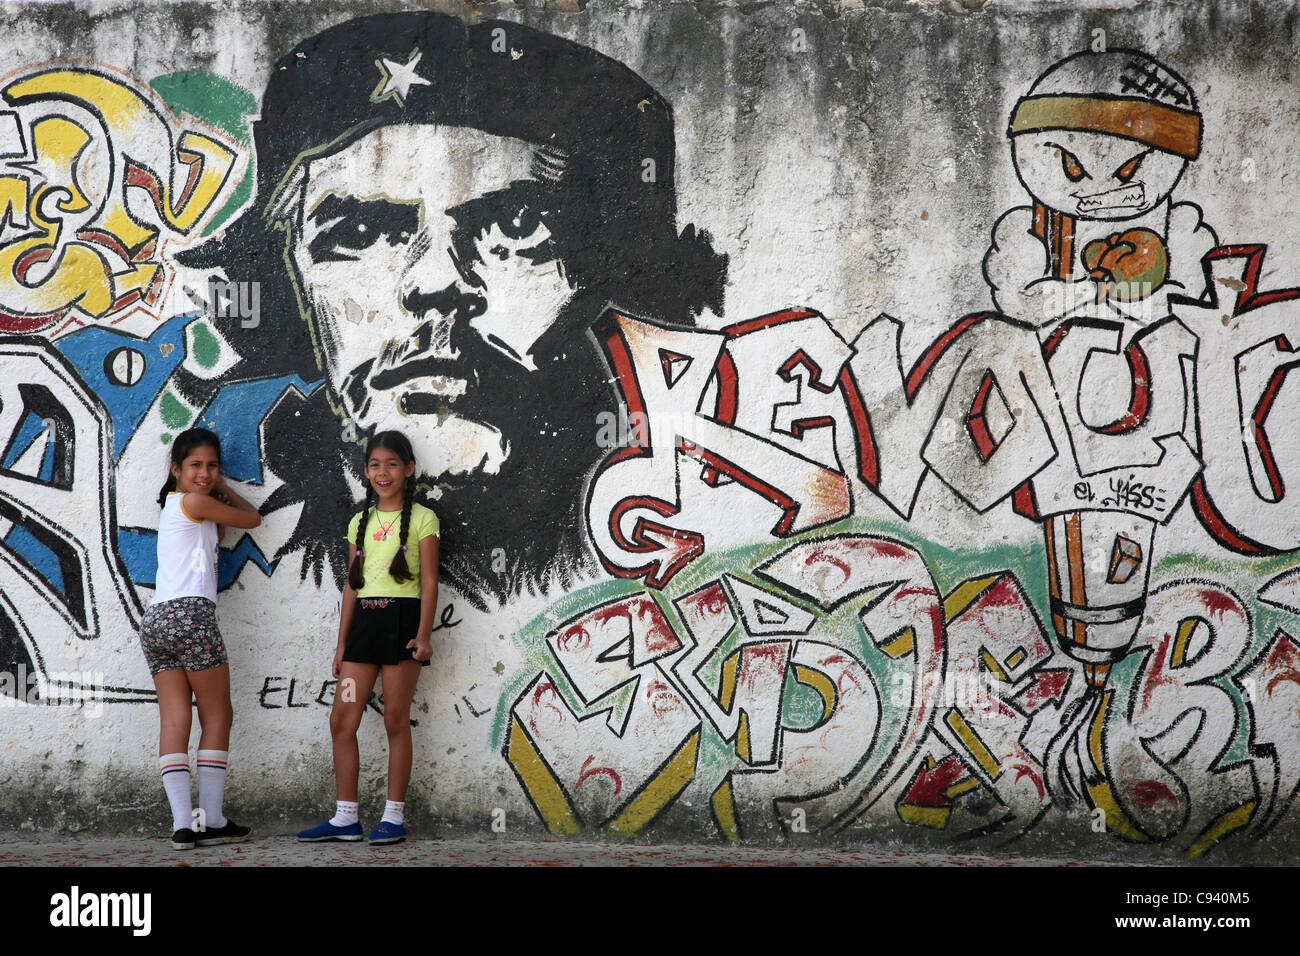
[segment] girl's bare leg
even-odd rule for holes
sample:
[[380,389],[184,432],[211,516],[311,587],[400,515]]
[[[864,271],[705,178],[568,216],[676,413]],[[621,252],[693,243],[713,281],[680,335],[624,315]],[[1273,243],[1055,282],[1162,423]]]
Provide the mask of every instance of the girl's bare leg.
[[170,669],[159,672],[154,677],[160,716],[159,756],[187,753],[192,724],[192,690],[185,671],[181,669]]
[[383,666],[384,716],[389,748],[388,801],[404,802],[412,768],[413,751],[410,723],[410,710],[415,689],[422,666],[416,661],[404,661],[398,664]]
[[344,661],[341,665],[330,721],[330,726],[333,743],[333,756],[338,801],[357,802],[359,769],[359,750],[356,734],[379,670],[378,665]]
[[186,672],[189,683],[194,692],[201,729],[199,749],[225,751],[229,749],[229,739],[233,718],[233,712],[229,690],[229,665],[223,665],[218,667]]

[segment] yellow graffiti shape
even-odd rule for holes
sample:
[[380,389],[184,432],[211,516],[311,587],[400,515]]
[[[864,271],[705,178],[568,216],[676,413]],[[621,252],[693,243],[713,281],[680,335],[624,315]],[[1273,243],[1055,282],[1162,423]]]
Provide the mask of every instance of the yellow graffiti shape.
[[[173,153],[170,128],[161,111],[135,91],[115,80],[95,73],[67,70],[52,70],[15,83],[6,90],[6,97],[16,104],[28,99],[67,98],[87,107],[104,121],[109,137],[124,159],[125,185],[143,186],[150,194],[158,212],[173,232],[188,233],[211,207],[235,163],[236,153],[211,137],[192,131],[182,132]],[[112,199],[116,207],[107,211],[111,214],[124,209],[124,197],[120,188]]]
[[1109,781],[1110,774],[1107,767],[1103,742],[1104,727],[1114,694],[1113,689],[1105,692],[1090,726],[1088,734],[1088,751],[1098,774],[1096,778],[1086,781],[1087,790],[1093,806],[1103,811],[1107,827],[1124,839],[1134,843],[1149,842],[1150,838],[1137,823],[1130,818],[1122,808]]
[[168,192],[163,207],[164,215],[172,228],[183,233],[189,233],[215,201],[235,161],[235,153],[210,137],[188,131],[181,135],[177,151],[178,160],[188,167],[187,183],[177,198]]
[[103,314],[112,304],[111,274],[102,259],[93,251],[79,244],[63,244],[63,220],[55,216],[47,217],[47,211],[74,215],[91,207],[78,181],[77,169],[81,157],[91,138],[78,124],[59,117],[49,117],[32,124],[34,162],[30,164],[45,180],[31,190],[28,181],[18,177],[5,177],[0,193],[4,197],[6,214],[11,215],[20,202],[26,213],[25,219],[36,231],[0,250],[0,300],[6,311],[27,315],[53,314],[75,303],[92,315]]
[[[90,136],[77,124],[60,117],[53,117],[39,121],[33,127],[33,139],[36,156],[48,162],[52,172],[48,177],[48,190],[62,192],[64,196],[55,203],[59,211],[71,213],[81,212],[89,208],[90,204],[78,183],[78,164],[82,153],[90,143]],[[66,173],[66,181],[59,181],[54,177],[61,172]]]
[[663,767],[653,776],[627,805],[609,827],[609,836],[633,837],[647,825],[684,790],[695,774],[699,750],[700,732],[698,727],[678,748]]
[[578,814],[565,793],[564,789],[541,755],[517,716],[512,716],[505,754],[507,760],[518,775],[523,786],[549,830],[556,835],[574,835],[580,832],[582,827]]
[[[55,323],[73,307],[96,319],[136,304],[155,305],[162,290],[164,275],[159,253],[160,234],[191,238],[228,185],[239,154],[206,133],[178,129],[170,113],[149,92],[133,89],[127,82],[89,69],[39,68],[9,84],[0,94],[29,126],[31,158],[9,163],[10,175],[0,177],[0,228],[24,230],[0,249],[0,331],[34,331]],[[142,190],[150,202],[130,207],[126,199],[130,188]],[[94,135],[78,120],[88,113],[99,121]]]
[[715,822],[725,837],[732,843],[739,843],[741,838],[734,800],[730,774],[712,793],[711,801]]

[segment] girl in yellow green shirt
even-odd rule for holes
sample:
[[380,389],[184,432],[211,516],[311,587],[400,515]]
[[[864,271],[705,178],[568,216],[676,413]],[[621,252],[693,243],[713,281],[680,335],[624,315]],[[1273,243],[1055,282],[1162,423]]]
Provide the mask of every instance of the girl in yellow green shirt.
[[435,512],[413,501],[415,461],[409,440],[399,431],[377,433],[367,444],[365,474],[368,484],[365,509],[349,523],[350,571],[344,591],[333,673],[338,682],[330,721],[337,792],[337,813],[329,821],[297,834],[301,842],[362,840],[357,801],[359,768],[358,728],[377,675],[382,675],[385,723],[389,745],[388,801],[382,819],[368,837],[373,845],[401,842],[405,839],[404,802],[412,765],[410,707],[420,672],[432,656],[431,636],[437,600],[437,576],[440,526]]

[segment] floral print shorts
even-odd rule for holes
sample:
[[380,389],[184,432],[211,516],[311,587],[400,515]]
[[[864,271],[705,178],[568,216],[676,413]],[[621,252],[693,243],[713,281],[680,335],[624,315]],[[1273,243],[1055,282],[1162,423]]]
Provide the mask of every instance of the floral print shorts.
[[228,661],[223,641],[217,626],[214,603],[206,598],[190,596],[151,605],[145,613],[140,630],[140,641],[152,676],[169,669],[204,670],[225,665]]

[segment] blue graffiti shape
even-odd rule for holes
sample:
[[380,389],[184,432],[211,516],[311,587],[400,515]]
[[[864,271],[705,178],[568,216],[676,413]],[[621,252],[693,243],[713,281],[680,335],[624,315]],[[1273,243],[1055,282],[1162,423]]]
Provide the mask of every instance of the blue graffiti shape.
[[171,318],[157,328],[147,340],[117,330],[95,326],[86,328],[60,339],[55,346],[74,366],[84,381],[108,410],[113,422],[114,458],[118,458],[167,381],[185,357],[184,329],[188,323],[200,317],[196,314],[185,314]]
[[290,389],[304,397],[311,395],[322,383],[318,382],[306,383],[297,374],[235,383],[221,388],[196,423],[215,432],[222,443],[222,470],[233,479],[261,485],[264,480],[259,434],[260,424]]
[[20,458],[31,449],[37,440],[44,442],[41,464],[35,473],[40,482],[49,483],[53,480],[55,453],[56,449],[55,442],[50,440],[49,430],[52,426],[48,420],[44,419],[28,410],[21,421],[18,430],[0,462],[0,467],[7,471],[12,470]]
[[17,554],[29,568],[35,571],[51,590],[66,598],[67,592],[63,574],[62,562],[56,552],[21,525],[15,524],[7,535],[0,540],[0,544]]

